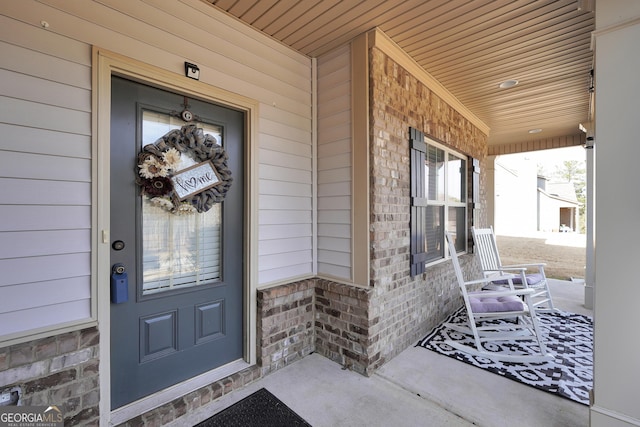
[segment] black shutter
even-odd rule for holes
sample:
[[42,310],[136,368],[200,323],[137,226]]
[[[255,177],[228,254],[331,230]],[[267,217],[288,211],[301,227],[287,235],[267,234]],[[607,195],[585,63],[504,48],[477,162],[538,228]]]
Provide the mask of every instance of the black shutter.
[[409,133],[410,157],[411,191],[410,243],[411,259],[410,258],[411,272],[411,277],[424,273],[427,256],[426,251],[426,234],[425,230],[426,210],[427,207],[425,169],[426,144],[424,140],[424,133],[413,128],[409,128]]

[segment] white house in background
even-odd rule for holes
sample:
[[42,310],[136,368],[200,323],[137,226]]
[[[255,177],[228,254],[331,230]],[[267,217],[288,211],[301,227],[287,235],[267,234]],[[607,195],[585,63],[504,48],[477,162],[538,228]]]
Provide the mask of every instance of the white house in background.
[[579,223],[579,211],[580,203],[577,199],[574,184],[571,182],[549,182],[544,176],[538,176],[538,198],[537,202],[538,212],[538,231],[576,231]]
[[497,156],[494,165],[494,186],[495,190],[494,219],[494,228],[497,234],[515,234],[532,233],[537,231],[537,165],[535,161],[523,156],[501,156]]
[[547,178],[538,175],[536,160],[523,156],[511,156],[506,157],[502,156],[496,157],[494,164],[495,209],[494,214],[494,228],[498,234],[525,234],[537,231],[560,231],[563,225],[574,231],[577,229],[579,203],[576,196],[573,184],[569,182],[549,182]]

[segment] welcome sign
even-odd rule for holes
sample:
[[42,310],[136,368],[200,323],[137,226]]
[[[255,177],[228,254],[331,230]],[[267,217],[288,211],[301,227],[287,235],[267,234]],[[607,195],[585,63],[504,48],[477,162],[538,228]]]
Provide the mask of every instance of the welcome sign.
[[181,202],[190,197],[206,190],[222,182],[214,166],[210,161],[206,161],[182,170],[173,175],[171,179],[174,187],[174,191]]

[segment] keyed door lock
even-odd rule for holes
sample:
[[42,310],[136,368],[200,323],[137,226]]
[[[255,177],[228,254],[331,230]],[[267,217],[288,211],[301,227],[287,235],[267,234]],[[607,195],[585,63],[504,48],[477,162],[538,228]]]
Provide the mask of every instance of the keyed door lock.
[[125,248],[125,243],[121,240],[117,240],[113,242],[112,245],[113,250],[119,251]]
[[112,266],[111,285],[111,299],[112,303],[117,304],[123,303],[128,301],[128,278],[124,264],[118,263]]

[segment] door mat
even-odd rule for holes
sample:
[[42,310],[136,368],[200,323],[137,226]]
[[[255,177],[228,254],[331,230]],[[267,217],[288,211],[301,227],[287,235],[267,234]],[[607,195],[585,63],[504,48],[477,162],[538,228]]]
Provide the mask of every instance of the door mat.
[[196,427],[216,427],[220,426],[229,427],[247,427],[258,426],[263,427],[270,426],[277,427],[300,426],[312,426],[267,390],[264,387],[257,391],[195,426]]
[[[476,356],[458,351],[445,343],[446,340],[458,341],[473,348],[474,344],[473,336],[451,330],[442,324],[417,343],[417,345],[530,386],[588,405],[589,401],[589,392],[593,385],[593,322],[590,317],[569,312],[539,313],[538,318],[546,346],[556,357],[554,361],[535,363],[518,363],[497,361],[484,357]],[[442,323],[452,323],[467,324],[467,317],[464,306]],[[511,350],[518,349],[524,354],[528,351],[525,346],[520,342],[514,342],[503,344],[492,343],[493,346],[503,346]],[[492,350],[501,351],[500,347]]]

